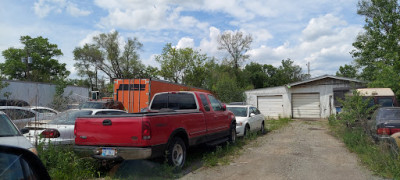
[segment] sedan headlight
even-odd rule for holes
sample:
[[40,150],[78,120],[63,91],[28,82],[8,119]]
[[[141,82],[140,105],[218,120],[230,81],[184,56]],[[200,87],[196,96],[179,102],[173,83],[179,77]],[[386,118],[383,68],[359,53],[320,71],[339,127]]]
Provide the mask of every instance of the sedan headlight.
[[34,147],[28,149],[36,155],[38,155],[37,149]]
[[236,125],[238,126],[242,126],[243,124],[243,122],[237,122]]

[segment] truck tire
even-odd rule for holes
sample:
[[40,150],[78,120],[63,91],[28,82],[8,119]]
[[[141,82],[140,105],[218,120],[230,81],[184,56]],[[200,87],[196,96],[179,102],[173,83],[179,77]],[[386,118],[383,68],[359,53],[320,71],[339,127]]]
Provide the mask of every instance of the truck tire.
[[229,139],[229,143],[234,144],[236,141],[236,126],[235,125],[231,125]]
[[186,146],[183,140],[179,137],[174,137],[169,145],[168,144],[167,154],[166,158],[169,165],[174,167],[179,170],[180,169],[182,168],[185,162],[186,156]]

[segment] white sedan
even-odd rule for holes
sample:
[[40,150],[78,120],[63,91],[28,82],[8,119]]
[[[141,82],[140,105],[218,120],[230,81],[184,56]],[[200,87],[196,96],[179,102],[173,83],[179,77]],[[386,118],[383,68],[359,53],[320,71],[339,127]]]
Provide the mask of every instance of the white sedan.
[[234,113],[236,117],[236,128],[237,136],[245,136],[251,131],[260,131],[261,133],[265,133],[265,126],[264,121],[265,117],[260,112],[257,108],[249,105],[227,105],[227,110],[228,110]]
[[64,145],[69,144],[74,144],[74,127],[76,118],[80,116],[93,115],[118,115],[126,113],[125,111],[112,109],[84,109],[80,110],[76,109],[72,109],[58,114],[54,119],[49,122],[45,124],[35,124],[25,127],[29,129],[29,133],[23,135],[29,139],[32,144],[36,145],[43,141],[46,145],[47,143],[62,144]]

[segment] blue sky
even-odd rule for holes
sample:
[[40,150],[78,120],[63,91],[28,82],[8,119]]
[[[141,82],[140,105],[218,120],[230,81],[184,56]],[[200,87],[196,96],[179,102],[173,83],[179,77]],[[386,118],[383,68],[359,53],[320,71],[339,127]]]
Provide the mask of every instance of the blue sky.
[[[287,0],[155,0],[148,1],[140,0],[95,0],[91,1],[71,0],[1,0],[0,5],[0,52],[12,46],[20,49],[19,37],[25,35],[33,37],[42,36],[49,39],[51,43],[57,44],[65,55],[58,57],[60,62],[67,64],[67,68],[72,72],[71,77],[76,78],[72,51],[76,47],[91,42],[92,37],[102,33],[106,33],[116,30],[120,32],[121,38],[137,37],[144,45],[140,55],[142,62],[147,65],[158,66],[153,57],[160,54],[165,44],[170,43],[178,48],[191,47],[207,54],[222,59],[228,55],[224,52],[218,50],[217,36],[226,31],[241,31],[254,37],[251,49],[248,53],[251,58],[245,63],[254,62],[279,66],[282,59],[290,58],[306,72],[306,63],[311,62],[311,75],[335,74],[339,66],[352,63],[352,59],[349,52],[353,49],[352,44],[359,33],[363,31],[362,27],[364,23],[363,17],[356,14],[358,0],[305,0],[301,1]],[[0,56],[0,62],[4,62],[4,58]]]

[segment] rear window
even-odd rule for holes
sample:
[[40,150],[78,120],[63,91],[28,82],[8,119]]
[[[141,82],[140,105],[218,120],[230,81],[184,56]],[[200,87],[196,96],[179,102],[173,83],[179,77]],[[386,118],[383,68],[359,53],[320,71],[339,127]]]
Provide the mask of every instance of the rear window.
[[197,109],[196,101],[195,100],[193,94],[183,93],[173,93],[175,94],[170,93],[166,93],[164,94],[160,94],[155,96],[151,107],[152,110],[159,110],[165,108],[176,110],[195,109]]
[[378,104],[382,107],[393,107],[393,99],[391,98],[380,98],[382,97],[378,98]]
[[378,112],[377,119],[378,121],[395,120],[399,120],[400,122],[400,109],[382,109]]

